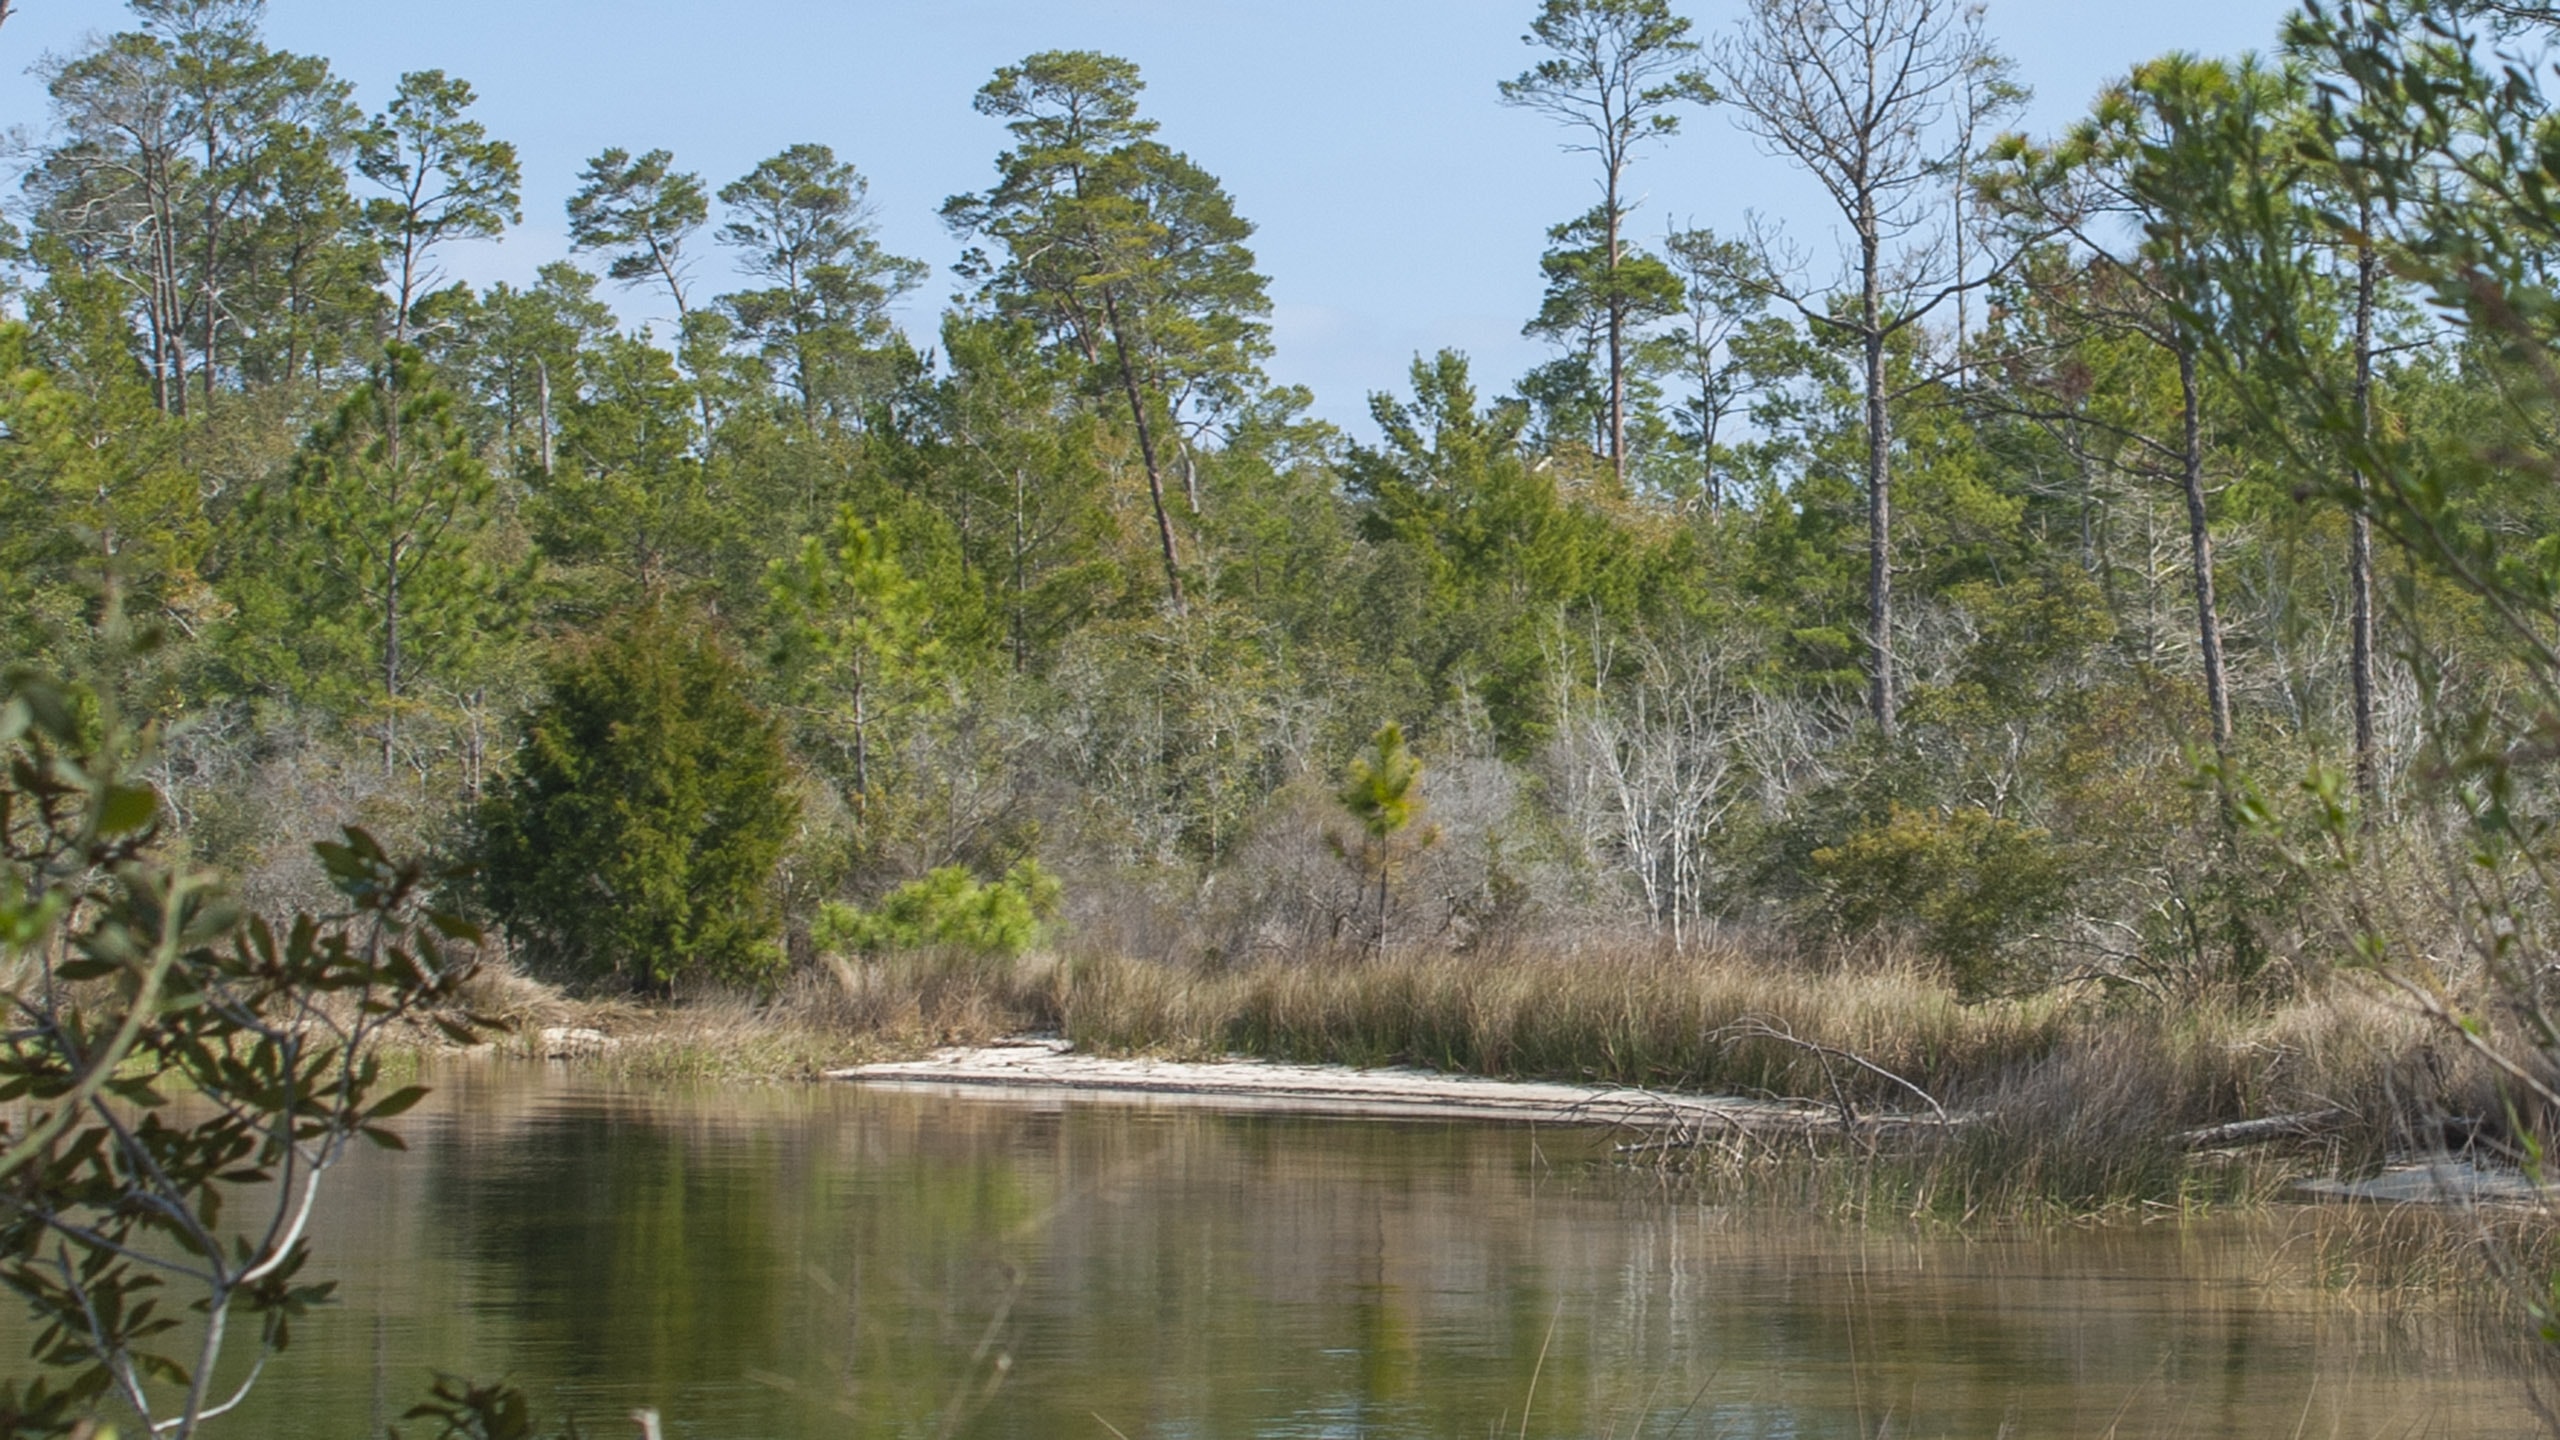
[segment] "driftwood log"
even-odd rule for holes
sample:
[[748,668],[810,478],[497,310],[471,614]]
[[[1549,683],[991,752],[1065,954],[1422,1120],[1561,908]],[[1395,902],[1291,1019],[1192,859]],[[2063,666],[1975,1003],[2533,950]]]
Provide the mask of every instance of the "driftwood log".
[[2175,1138],[2181,1148],[2193,1150],[2237,1147],[2312,1136],[2337,1129],[2351,1118],[2351,1111],[2333,1107],[2319,1110],[2290,1113],[2226,1123],[2182,1132]]

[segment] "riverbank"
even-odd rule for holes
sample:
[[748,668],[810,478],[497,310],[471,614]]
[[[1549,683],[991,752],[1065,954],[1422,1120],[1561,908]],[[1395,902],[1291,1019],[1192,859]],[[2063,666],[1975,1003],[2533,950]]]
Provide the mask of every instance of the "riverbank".
[[[2360,1181],[2453,1140],[2492,1166],[2511,1153],[2493,1083],[2408,1009],[2342,978],[2306,982],[2280,997],[2206,991],[2172,1005],[2136,988],[2097,986],[1970,1000],[1925,969],[1905,964],[1799,965],[1723,949],[1597,945],[1495,957],[1423,953],[1325,956],[1231,968],[1087,955],[1004,962],[948,954],[812,967],[768,995],[694,994],[667,1001],[585,997],[501,974],[480,981],[473,1003],[511,1026],[483,1054],[532,1058],[631,1084],[798,1084],[877,1065],[923,1086],[959,1084],[955,1057],[997,1058],[1022,1086],[1057,1089],[1109,1075],[1118,1093],[1168,1097],[1205,1079],[1265,1087],[1259,1100],[1218,1095],[1213,1104],[1302,1109],[1376,1106],[1461,1117],[1519,1085],[1530,1114],[1599,1120],[1591,1096],[1618,1095],[1607,1152],[1632,1182],[1710,1206],[1982,1233],[2008,1228],[2142,1222],[2209,1212],[2296,1211],[2305,1179]],[[2547,1207],[2324,1203],[2302,1210],[2298,1244],[2339,1286],[2495,1310],[2502,1316],[2560,1263],[2560,1238]],[[1037,1047],[999,1044],[1028,1033],[1046,1037]],[[1741,1125],[1691,1112],[1769,1119]]]
[[474,1006],[510,1024],[497,1049],[646,1080],[796,1081],[1024,1034],[1052,1034],[1087,1058],[1198,1061],[1232,1056],[1366,1072],[1399,1065],[1431,1074],[1782,1102],[1846,1118],[1967,1113],[1973,1122],[1898,1151],[1906,1171],[1888,1204],[1969,1214],[2043,1208],[2077,1214],[2138,1205],[2252,1204],[2299,1177],[2368,1174],[2393,1154],[2460,1144],[2513,1147],[2492,1077],[2403,1006],[2337,977],[2301,982],[2283,997],[2205,991],[2170,1003],[2136,987],[2090,984],[2009,997],[1967,998],[1926,968],[1891,960],[1813,965],[1774,960],[1731,946],[1670,948],[1623,940],[1490,955],[1431,952],[1329,955],[1235,967],[1090,955],[1005,961],[935,953],[809,968],[769,995],[697,994],[666,1002],[578,997],[507,975],[483,980]]

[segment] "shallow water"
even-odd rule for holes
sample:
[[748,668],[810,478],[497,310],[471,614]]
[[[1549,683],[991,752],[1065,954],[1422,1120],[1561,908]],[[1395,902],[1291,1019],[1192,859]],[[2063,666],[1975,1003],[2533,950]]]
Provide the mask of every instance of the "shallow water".
[[670,1437],[967,1436],[1208,1437],[2493,1436],[2535,1433],[2519,1378],[2452,1322],[2383,1314],[2372,1300],[2306,1286],[2273,1221],[2170,1224],[1961,1240],[1670,1202],[1598,1164],[1597,1136],[1494,1124],[1304,1118],[1118,1102],[957,1098],[840,1086],[685,1090],[615,1087],[528,1067],[452,1070],[409,1126],[411,1154],[367,1156],[335,1177],[317,1268],[343,1281],[343,1305],[312,1320],[221,1435],[352,1438],[398,1418],[439,1369],[522,1382],[544,1409],[619,1437],[635,1404],[662,1410]]

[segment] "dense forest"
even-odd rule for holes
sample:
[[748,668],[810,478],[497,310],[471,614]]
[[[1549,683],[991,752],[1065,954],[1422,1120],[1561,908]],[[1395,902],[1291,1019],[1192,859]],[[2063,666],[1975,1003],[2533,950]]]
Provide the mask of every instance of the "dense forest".
[[[2486,815],[2529,865],[2559,558],[2547,536],[2559,160],[2544,99],[2550,19],[2529,7],[2382,0],[2303,14],[2264,56],[2144,63],[2054,137],[2010,134],[2024,94],[1978,10],[1943,0],[1750,0],[1710,34],[1656,0],[1546,0],[1495,99],[1551,118],[1600,198],[1549,231],[1535,334],[1554,357],[1514,378],[1425,355],[1361,439],[1309,418],[1310,396],[1273,373],[1267,282],[1213,165],[1149,119],[1137,67],[1098,52],[1040,52],[995,73],[973,101],[1008,137],[979,190],[947,201],[962,294],[924,334],[891,318],[929,274],[879,243],[855,137],[801,139],[730,180],[660,150],[595,155],[567,207],[572,248],[526,286],[449,283],[451,257],[520,223],[520,165],[459,76],[415,72],[381,97],[263,39],[256,0],[133,0],[131,28],[41,62],[52,105],[11,212],[9,322],[0,332],[0,652],[102,685],[155,723],[169,840],[281,913],[321,885],[304,847],[346,823],[477,863],[469,895],[532,974],[611,987],[766,981],[825,952],[1048,922],[1078,947],[1215,964],[1328,949],[1424,946],[1489,955],[1596,934],[1742,934],[1807,955],[1917,954],[1975,995],[2081,981],[2165,995],[2323,964],[2370,855],[2450,897],[2417,946],[2470,933],[2449,855]],[[1790,158],[1838,209],[1821,233],[1658,231],[1633,198],[1663,147],[1747,143]],[[610,303],[626,290],[676,318],[633,329]],[[718,254],[750,287],[716,295],[696,279]]]

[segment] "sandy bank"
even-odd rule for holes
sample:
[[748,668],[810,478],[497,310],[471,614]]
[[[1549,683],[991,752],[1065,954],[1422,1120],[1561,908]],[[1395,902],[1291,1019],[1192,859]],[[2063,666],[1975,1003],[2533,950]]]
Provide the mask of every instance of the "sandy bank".
[[1836,1113],[1804,1105],[1729,1097],[1675,1095],[1616,1087],[1496,1080],[1403,1068],[1356,1069],[1237,1059],[1207,1063],[1102,1057],[1075,1053],[1061,1040],[1014,1040],[990,1046],[947,1048],[919,1061],[872,1064],[829,1072],[831,1078],[872,1085],[952,1091],[989,1089],[1145,1097],[1149,1100],[1324,1114],[1414,1116],[1690,1129],[1791,1130],[1836,1121]]

